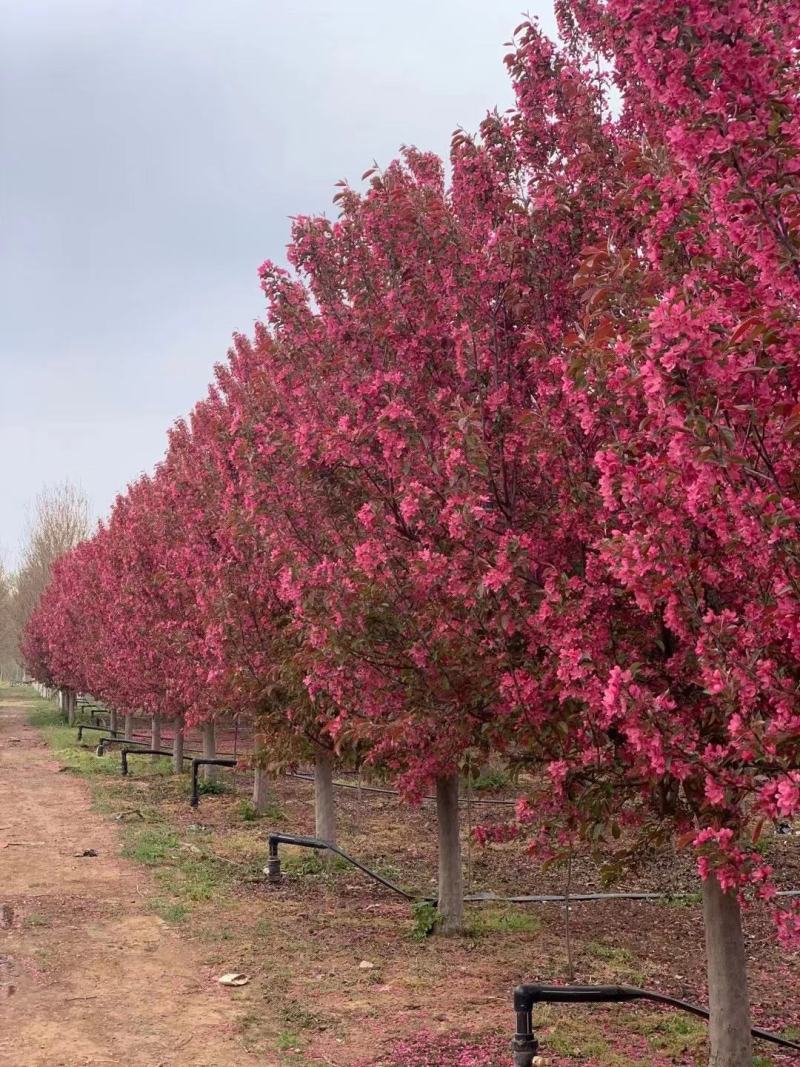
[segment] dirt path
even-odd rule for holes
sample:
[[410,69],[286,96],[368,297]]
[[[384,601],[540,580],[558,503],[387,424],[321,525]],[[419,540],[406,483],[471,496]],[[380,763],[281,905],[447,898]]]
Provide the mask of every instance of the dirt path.
[[[38,732],[27,725],[24,704],[0,703],[0,1067],[160,1067],[255,1067],[257,1061],[244,1049],[237,1036],[237,1019],[248,1007],[249,991],[225,991],[199,962],[192,947],[147,909],[143,888],[148,874],[120,858],[120,843],[116,828],[91,811],[87,785],[58,770]],[[98,857],[77,858],[75,853],[95,848]],[[260,1067],[271,1067],[260,1057]]]

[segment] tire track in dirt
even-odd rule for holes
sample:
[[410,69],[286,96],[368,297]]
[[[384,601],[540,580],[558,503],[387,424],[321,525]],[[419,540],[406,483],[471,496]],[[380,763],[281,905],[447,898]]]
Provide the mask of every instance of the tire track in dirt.
[[[40,734],[27,724],[25,703],[0,701],[0,1067],[234,1067],[271,1067],[248,1053],[237,1036],[238,1019],[250,1007],[248,990],[232,992],[217,986],[190,946],[148,909],[140,889],[149,876],[121,857],[118,830],[92,810],[87,784],[58,771]],[[88,848],[97,850],[97,857],[77,857]]]

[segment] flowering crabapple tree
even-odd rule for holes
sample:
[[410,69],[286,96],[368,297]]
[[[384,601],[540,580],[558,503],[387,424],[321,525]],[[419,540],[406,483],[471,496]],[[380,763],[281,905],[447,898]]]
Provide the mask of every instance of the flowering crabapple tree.
[[[287,607],[278,594],[281,564],[275,561],[276,545],[288,535],[254,494],[250,470],[255,456],[263,479],[269,464],[253,450],[253,428],[270,413],[245,342],[239,341],[227,367],[217,367],[217,379],[206,400],[194,409],[189,424],[175,427],[165,465],[172,495],[171,509],[192,530],[189,550],[181,553],[182,580],[190,587],[203,619],[203,639],[193,658],[200,671],[195,684],[212,686],[215,704],[252,722],[260,738],[253,801],[264,806],[266,765],[278,766],[312,754],[318,766],[317,833],[323,839],[335,841],[331,746],[324,732],[324,712],[310,699],[304,685],[303,628],[291,625]],[[282,463],[271,471],[279,495],[288,490]],[[263,386],[268,381],[259,368]]]
[[[508,723],[497,715],[500,663],[521,633],[498,599],[514,558],[527,554],[546,567],[545,543],[556,556],[575,541],[566,521],[561,541],[535,517],[559,498],[557,467],[545,470],[531,444],[531,397],[556,416],[557,425],[541,427],[543,438],[569,444],[563,414],[551,398],[563,389],[551,363],[560,326],[580,303],[571,282],[582,244],[595,234],[609,208],[602,176],[615,158],[602,125],[602,95],[569,65],[552,63],[553,47],[541,37],[525,84],[532,98],[527,140],[517,135],[518,118],[487,117],[478,141],[459,134],[453,146],[453,190],[446,190],[440,160],[414,150],[371,179],[366,195],[342,187],[339,219],[298,219],[289,251],[295,277],[267,263],[262,269],[276,354],[286,362],[270,378],[282,384],[281,406],[295,466],[290,488],[267,511],[292,507],[291,527],[302,530],[305,550],[288,559],[285,589],[296,617],[304,617],[316,651],[309,684],[336,704],[330,730],[337,740],[366,745],[370,761],[390,771],[412,798],[436,782],[440,833],[440,913],[443,929],[457,931],[463,918],[458,813],[458,770],[465,753],[503,750],[509,743]],[[581,210],[568,213],[552,194],[552,185],[568,171],[572,198],[582,189]],[[535,164],[541,172],[534,190],[527,177]],[[534,122],[542,150],[532,151]]]
[[[672,3],[640,5],[621,0],[560,6],[564,40],[611,64],[623,104],[613,132],[622,164],[615,199],[621,221],[585,250],[575,287],[584,294],[584,313],[564,338],[564,391],[595,451],[586,490],[599,495],[595,522],[576,565],[551,572],[535,612],[528,615],[530,662],[506,672],[504,688],[536,753],[550,752],[549,837],[565,815],[568,830],[612,842],[627,825],[652,842],[673,834],[696,849],[702,880],[711,1013],[711,1063],[743,1067],[752,1057],[740,900],[749,891],[772,898],[771,872],[754,848],[766,820],[797,814],[800,798],[797,644],[800,615],[798,555],[798,298],[800,291],[796,42],[800,12],[791,3]],[[779,933],[788,941],[798,935],[797,910],[778,912]],[[528,31],[524,29],[513,64],[523,64]],[[624,219],[637,219],[638,230],[619,240]]]

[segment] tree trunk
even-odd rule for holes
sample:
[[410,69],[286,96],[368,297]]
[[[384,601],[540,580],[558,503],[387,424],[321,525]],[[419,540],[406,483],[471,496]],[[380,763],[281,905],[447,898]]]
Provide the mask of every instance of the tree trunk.
[[265,813],[269,800],[269,779],[267,769],[262,767],[255,767],[252,797],[252,802],[255,812],[260,815]]
[[438,895],[439,930],[446,935],[463,933],[463,893],[459,812],[459,780],[457,774],[446,778],[437,778],[436,789],[439,853],[439,872]]
[[75,692],[71,690],[66,690],[66,694],[68,715],[68,722],[69,726],[74,726],[76,721],[76,715],[77,701]]
[[126,714],[124,720],[124,741],[130,741],[133,739],[133,716],[129,714]]
[[336,814],[333,781],[333,754],[327,749],[317,749],[315,768],[315,814],[316,838],[336,845]]
[[713,872],[703,883],[703,906],[710,1010],[709,1037],[711,1050],[709,1067],[751,1067],[753,1056],[746,959],[739,901],[736,894],[723,892]]
[[109,728],[113,735],[117,733],[118,727],[118,715],[116,709],[111,709],[109,713]]
[[173,771],[178,774],[182,773],[184,760],[184,722],[182,718],[175,721],[175,728],[173,743]]
[[[216,746],[215,725],[213,721],[207,721],[202,724],[202,753],[204,758],[216,759]],[[218,767],[206,765],[202,767],[202,773],[204,781],[209,782],[216,781],[218,776]]]
[[[161,749],[161,716],[157,714],[152,716],[151,725],[151,748],[156,749]],[[158,759],[157,755],[152,757],[153,760]]]

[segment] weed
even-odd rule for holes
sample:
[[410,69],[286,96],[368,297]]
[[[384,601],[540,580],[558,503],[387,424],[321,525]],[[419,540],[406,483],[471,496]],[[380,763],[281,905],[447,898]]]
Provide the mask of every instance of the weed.
[[292,1031],[287,1029],[280,1032],[276,1040],[276,1046],[279,1051],[293,1051],[300,1052],[302,1045],[302,1039]]
[[423,941],[434,933],[439,922],[439,915],[438,910],[434,904],[428,901],[418,901],[411,905],[413,921],[411,932],[412,940]]
[[320,852],[303,849],[298,851],[285,851],[282,857],[282,867],[285,872],[297,876],[329,876],[335,873],[350,869],[350,865],[341,857],[335,854],[327,852],[324,859]]
[[489,792],[498,791],[508,786],[511,780],[509,773],[503,769],[495,767],[488,767],[484,769],[472,779],[472,786],[475,791],[482,792]]
[[629,950],[597,942],[587,942],[584,946],[584,950],[586,954],[593,958],[610,964],[616,967],[624,968],[630,965],[633,961],[633,957]]
[[209,779],[211,780],[200,779],[198,783],[198,792],[203,795],[222,795],[232,792],[231,786],[227,783],[219,779]]
[[162,919],[171,924],[176,924],[182,922],[190,914],[190,910],[186,905],[179,903],[156,900],[153,905],[156,912]]
[[467,926],[469,933],[474,936],[489,933],[537,933],[541,928],[541,922],[537,917],[519,909],[509,908],[489,908],[474,912]]
[[698,1051],[704,1046],[707,1039],[707,1028],[704,1022],[690,1016],[681,1014],[646,1015],[639,1026],[635,1027],[628,1022],[628,1029],[635,1029],[646,1036],[652,1048],[657,1051],[664,1051],[675,1057],[687,1052]]
[[698,906],[702,901],[702,895],[697,891],[692,893],[683,893],[678,895],[665,897],[661,903],[665,906],[675,908],[688,908]]

